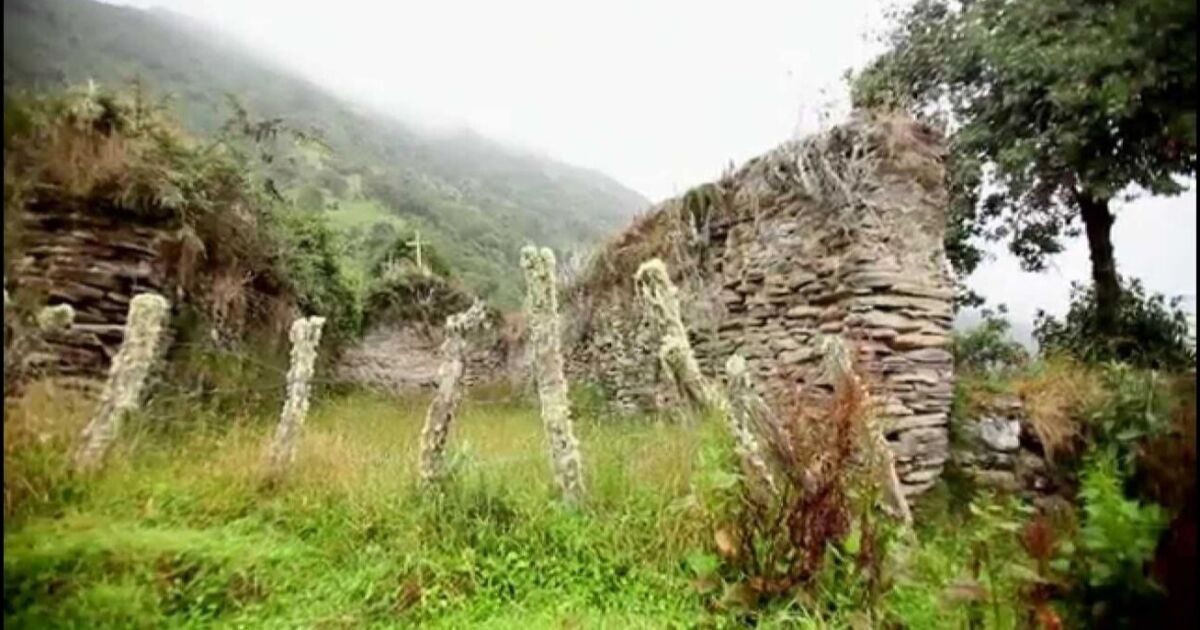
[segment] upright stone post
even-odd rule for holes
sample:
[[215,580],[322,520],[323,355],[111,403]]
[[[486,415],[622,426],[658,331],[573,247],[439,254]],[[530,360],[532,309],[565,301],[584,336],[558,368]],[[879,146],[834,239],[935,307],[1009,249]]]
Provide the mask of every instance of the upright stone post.
[[325,320],[322,316],[296,319],[290,330],[290,340],[292,344],[290,365],[287,377],[287,395],[274,438],[268,454],[268,481],[273,483],[280,480],[294,459],[297,441],[309,407],[310,382],[313,375],[317,349]]
[[521,250],[521,263],[525,273],[527,285],[527,305],[533,349],[533,363],[542,410],[542,416],[550,444],[551,456],[557,483],[568,503],[576,503],[582,500],[584,492],[581,457],[577,440],[573,432],[569,409],[562,357],[557,297],[555,259],[551,249],[528,246]]
[[38,313],[36,319],[39,331],[44,334],[53,334],[65,332],[73,325],[76,314],[73,307],[69,304],[64,303],[56,305],[43,307]]
[[844,340],[838,336],[828,335],[822,341],[822,348],[824,352],[824,367],[827,377],[834,381],[841,378],[848,378],[852,387],[857,388],[864,402],[865,411],[864,415],[869,463],[875,469],[886,496],[896,516],[907,526],[912,525],[912,514],[902,488],[896,468],[894,456],[877,421],[875,410],[871,408],[871,398],[869,390],[853,368],[849,350]]
[[428,409],[424,427],[421,434],[421,448],[419,460],[419,471],[421,486],[429,488],[439,481],[444,472],[444,452],[449,429],[461,397],[460,384],[465,371],[465,359],[468,333],[486,322],[486,311],[482,302],[476,301],[468,310],[449,316],[446,321],[444,329],[445,338],[439,349],[443,360],[439,369],[437,391]]
[[[145,293],[135,296],[130,303],[122,344],[110,367],[109,376],[102,391],[98,408],[82,434],[82,442],[73,459],[74,469],[79,472],[87,472],[99,466],[116,438],[126,417],[139,407],[147,375],[158,354],[158,348],[165,326],[169,309],[168,301],[158,294]],[[65,318],[65,313],[47,317],[46,325],[55,325]]]
[[720,405],[719,394],[703,377],[687,336],[687,331],[682,321],[677,290],[671,282],[665,264],[656,258],[642,263],[635,275],[635,285],[661,333],[659,359],[665,371],[688,402],[695,407],[702,410],[714,409]]
[[726,363],[726,373],[728,377],[728,400],[724,407],[729,430],[735,440],[735,448],[744,468],[760,479],[767,488],[774,492],[776,488],[774,479],[766,463],[753,429],[754,423],[765,421],[764,414],[771,413],[766,404],[753,388],[745,359],[737,354],[730,356]]
[[635,275],[635,284],[661,335],[659,358],[664,369],[689,404],[702,411],[719,413],[725,420],[744,470],[773,491],[775,487],[774,479],[763,458],[761,448],[751,426],[752,414],[761,410],[756,407],[757,398],[752,388],[744,359],[735,355],[727,361],[726,370],[730,378],[729,399],[703,375],[689,341],[686,327],[682,320],[677,289],[670,280],[665,264],[656,258],[642,263]]

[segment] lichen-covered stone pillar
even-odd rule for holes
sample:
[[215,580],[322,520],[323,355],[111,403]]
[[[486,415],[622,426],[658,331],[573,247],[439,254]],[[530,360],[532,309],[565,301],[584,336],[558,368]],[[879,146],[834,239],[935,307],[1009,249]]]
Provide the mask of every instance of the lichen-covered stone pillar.
[[635,283],[661,335],[659,358],[668,374],[691,405],[697,409],[719,413],[724,419],[735,443],[735,449],[746,473],[774,490],[774,480],[764,461],[759,443],[752,430],[753,414],[761,412],[760,403],[752,387],[744,358],[733,355],[726,364],[726,371],[731,381],[728,398],[700,372],[699,366],[688,339],[687,330],[682,320],[677,291],[670,279],[664,263],[657,258],[641,264],[635,276]]
[[39,312],[36,319],[40,332],[44,334],[51,334],[63,332],[70,328],[75,319],[75,309],[69,304],[64,303],[56,305],[43,307]]
[[643,263],[636,272],[635,283],[642,300],[649,310],[660,331],[661,341],[658,355],[665,372],[672,380],[685,399],[697,409],[713,409],[719,405],[719,394],[703,376],[687,336],[687,330],[682,321],[677,290],[670,280],[665,264],[656,258]]
[[842,379],[847,379],[851,387],[857,388],[863,401],[863,415],[868,464],[874,469],[891,508],[897,517],[906,525],[912,525],[912,515],[896,469],[893,453],[875,417],[876,410],[871,405],[871,394],[854,369],[850,353],[844,340],[839,337],[830,335],[822,338],[821,343],[824,355],[824,366],[827,378],[833,382]]
[[439,370],[437,391],[428,409],[424,427],[421,436],[421,448],[419,460],[420,483],[424,487],[430,487],[440,480],[444,472],[444,452],[449,430],[461,397],[460,387],[465,370],[465,357],[468,333],[485,323],[486,313],[483,303],[477,301],[468,310],[449,316],[446,321],[444,329],[445,338],[440,349],[442,360]]
[[322,316],[296,319],[290,330],[290,340],[292,344],[290,367],[287,376],[287,395],[274,438],[268,454],[267,480],[271,482],[279,481],[294,459],[297,443],[309,406],[310,382],[313,375],[317,349],[325,320]]
[[74,323],[76,315],[74,308],[69,304],[64,303],[41,308],[34,318],[33,327],[27,322],[16,323],[10,321],[7,301],[5,307],[4,388],[5,396],[17,393],[21,385],[31,378],[37,375],[37,371],[30,369],[29,356],[46,346],[46,339],[68,332]]
[[572,503],[580,502],[585,494],[580,451],[571,423],[561,344],[554,255],[550,249],[527,246],[521,250],[521,262],[527,282],[527,307],[533,351],[533,362],[542,411],[542,416],[550,445],[551,457],[557,484],[566,500]]
[[[115,440],[126,417],[139,407],[147,375],[158,355],[158,347],[164,331],[170,307],[166,299],[157,294],[145,293],[136,296],[131,300],[122,344],[112,363],[96,412],[82,434],[82,444],[74,455],[73,462],[76,471],[85,472],[97,468]],[[46,321],[61,318],[61,314]]]
[[746,362],[740,355],[733,355],[727,360],[725,368],[728,379],[728,400],[725,413],[729,429],[735,440],[736,450],[744,468],[750,474],[756,476],[771,492],[776,490],[775,482],[763,456],[761,448],[754,432],[754,425],[765,421],[765,415],[771,411],[754,389]]

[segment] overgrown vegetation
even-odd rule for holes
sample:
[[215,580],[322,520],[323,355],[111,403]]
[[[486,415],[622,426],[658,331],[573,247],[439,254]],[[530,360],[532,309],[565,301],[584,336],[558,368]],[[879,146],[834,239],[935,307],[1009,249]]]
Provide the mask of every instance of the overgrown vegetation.
[[[582,514],[550,508],[550,481],[535,410],[524,404],[499,408],[468,400],[455,439],[454,484],[433,503],[414,494],[415,441],[424,400],[403,403],[362,394],[326,399],[315,406],[293,480],[276,494],[259,496],[253,475],[274,414],[240,413],[225,427],[161,434],[152,428],[163,419],[148,416],[135,424],[106,475],[91,481],[72,480],[63,473],[60,448],[72,439],[87,409],[59,392],[36,390],[13,408],[6,426],[5,621],[14,627],[83,624],[93,627],[157,627],[204,623],[462,627],[486,621],[495,626],[551,627],[570,622],[590,626],[734,625],[748,611],[735,593],[706,607],[708,587],[691,581],[716,558],[712,530],[704,527],[693,479],[719,478],[726,460],[705,455],[720,451],[724,432],[709,425],[698,432],[671,425],[583,422],[581,438],[593,471],[590,502]],[[858,605],[841,598],[855,578],[825,572],[809,603],[780,601],[758,616],[765,626],[779,626],[800,618],[848,621],[860,615]],[[898,592],[882,594],[879,615],[900,621],[919,588],[934,606],[940,585],[905,582]],[[917,564],[954,562],[945,540],[915,552]]]
[[326,316],[328,344],[334,349],[358,336],[368,324],[396,322],[437,323],[470,303],[471,295],[436,248],[423,241],[418,261],[415,233],[387,228],[373,231],[370,239],[358,240],[334,228],[326,212],[298,207],[279,192],[279,181],[272,167],[279,155],[310,146],[324,146],[311,133],[293,130],[285,120],[256,119],[234,100],[230,119],[217,136],[205,141],[178,129],[164,101],[153,101],[137,86],[117,93],[85,86],[59,94],[5,94],[6,268],[23,252],[20,232],[22,211],[59,205],[128,216],[133,221],[164,221],[175,237],[168,250],[171,281],[207,322],[235,338],[285,330],[293,312]]
[[[394,126],[353,116],[319,93],[290,84],[263,87],[264,100],[340,121],[328,143],[275,117],[257,120],[239,103],[224,126],[195,112],[219,91],[196,88],[164,33],[198,35],[165,18],[140,18],[150,44],[133,55],[143,65],[189,89],[185,116],[214,135],[201,139],[184,132],[140,89],[119,95],[92,88],[60,95],[5,94],[5,224],[19,228],[21,212],[60,205],[170,224],[172,282],[182,296],[172,351],[103,471],[88,477],[69,474],[68,458],[92,409],[77,393],[43,381],[4,396],[4,619],[14,627],[765,627],[995,628],[1146,627],[1195,619],[1195,351],[1177,307],[1131,283],[1114,293],[1108,201],[1131,182],[1156,193],[1178,192],[1171,176],[1195,171],[1195,119],[1163,96],[1195,93],[1178,71],[1194,65],[1194,35],[1177,46],[1154,28],[1194,23],[1194,11],[1173,0],[1078,6],[1060,1],[947,3],[929,0],[903,17],[890,51],[855,84],[860,102],[921,109],[947,97],[956,123],[950,179],[956,202],[949,246],[960,268],[979,262],[970,240],[1002,217],[1016,253],[1035,268],[1081,215],[1094,251],[1095,291],[1077,289],[1065,318],[1039,317],[1040,354],[1032,357],[1011,340],[1002,309],[954,340],[959,372],[952,424],[974,422],[990,397],[1016,396],[1026,412],[1021,447],[1038,453],[1058,478],[1057,496],[989,492],[948,475],[916,504],[915,531],[900,528],[882,512],[867,446],[875,412],[851,378],[834,383],[832,394],[780,399],[751,421],[770,475],[746,476],[727,428],[710,416],[691,426],[612,412],[608,393],[595,384],[573,383],[572,407],[589,483],[575,505],[556,500],[543,423],[529,394],[481,387],[469,394],[453,430],[444,483],[433,493],[417,488],[416,453],[426,400],[369,393],[314,378],[314,404],[291,476],[276,486],[262,485],[262,458],[280,407],[287,353],[274,330],[300,312],[328,317],[330,334],[319,360],[368,326],[402,320],[431,328],[472,302],[470,288],[502,297],[514,289],[516,240],[570,240],[604,225],[607,210],[550,230],[564,207],[602,209],[591,197],[624,197],[591,176],[519,158],[465,135],[433,148]],[[707,184],[637,225],[591,261],[590,297],[631,279],[633,266],[703,232],[727,192]],[[105,23],[107,7],[12,1],[4,13],[33,25],[60,20],[83,38],[121,36],[80,26]],[[40,80],[61,43],[32,28],[5,70]],[[212,343],[201,319],[234,329],[238,343]],[[922,183],[940,171],[932,154],[904,172]],[[798,176],[840,178],[838,166],[819,176],[799,144]],[[22,246],[19,230],[6,231],[5,272]],[[65,53],[63,78],[94,64]],[[265,75],[230,62],[233,83]],[[1002,191],[976,207],[985,183],[999,183]],[[820,182],[808,193],[852,196]],[[501,337],[511,341],[521,321],[511,317]]]
[[[278,408],[223,404],[246,394],[216,390],[212,398],[175,406],[150,401],[102,476],[84,481],[65,474],[65,456],[88,412],[77,397],[39,385],[8,406],[5,427],[5,622],[13,627],[83,624],[92,627],[148,627],[325,624],[382,627],[559,627],[563,624],[598,627],[857,625],[920,627],[1055,627],[1097,622],[1094,614],[1126,616],[1162,600],[1162,591],[1144,565],[1165,525],[1161,509],[1126,498],[1127,476],[1103,450],[1085,460],[1079,513],[1042,512],[1022,499],[977,494],[965,504],[938,489],[918,503],[915,538],[901,540],[886,519],[866,518],[869,495],[829,495],[834,486],[850,492],[856,485],[836,463],[838,450],[821,451],[825,441],[803,438],[813,479],[796,479],[799,503],[784,503],[783,521],[760,520],[740,498],[736,458],[724,428],[708,420],[698,428],[581,415],[579,430],[592,484],[582,512],[556,508],[537,410],[528,401],[490,392],[468,397],[452,438],[451,481],[434,501],[416,493],[415,450],[425,400],[325,391],[316,402],[291,481],[274,493],[262,494],[255,475]],[[841,443],[847,424],[804,425]]]
[[[1055,618],[1093,627],[1122,627],[1169,619],[1195,619],[1195,580],[1185,577],[1181,565],[1194,563],[1194,535],[1195,501],[1194,496],[1195,436],[1194,371],[1158,370],[1154,361],[1120,362],[1084,352],[1043,354],[1026,362],[972,361],[970,357],[993,357],[1011,342],[1002,336],[1007,324],[993,315],[958,344],[968,361],[959,383],[954,423],[970,422],[986,399],[999,395],[1016,395],[1023,403],[1028,426],[1059,481],[1066,500],[1021,524],[1027,553],[1034,561],[1027,592],[1034,604],[1052,612]],[[1085,310],[1095,305],[1076,301],[1068,321],[1086,320]],[[1160,298],[1153,321],[1175,321],[1164,316]],[[1130,294],[1142,299],[1136,287]]]
[[990,373],[1010,370],[1024,365],[1029,360],[1029,354],[1022,345],[1011,338],[1011,324],[1006,317],[1007,309],[1002,305],[997,311],[983,309],[981,322],[967,331],[955,331],[954,336],[954,354],[956,368],[965,372]]
[[1175,298],[1168,302],[1162,294],[1147,295],[1137,278],[1123,283],[1120,299],[1116,305],[1115,322],[1109,332],[1101,328],[1097,295],[1093,288],[1076,284],[1072,286],[1070,307],[1061,319],[1039,312],[1035,322],[1034,336],[1043,352],[1068,354],[1090,362],[1120,361],[1147,368],[1181,370],[1195,367],[1196,357],[1195,348],[1189,337],[1190,333],[1186,312],[1179,308],[1180,298]]
[[1111,235],[1115,219],[1111,202],[1143,193],[1174,196],[1184,189],[1180,178],[1196,175],[1196,5],[1186,0],[1136,0],[1084,3],[1067,0],[919,0],[898,11],[884,40],[887,50],[852,79],[855,105],[894,107],[939,120],[951,130],[946,182],[951,194],[950,223],[946,239],[949,256],[963,278],[983,261],[978,238],[1003,239],[1028,270],[1043,270],[1049,256],[1062,251],[1062,237],[1079,234],[1081,223],[1089,246],[1097,303],[1097,326],[1106,334],[1114,333],[1121,291]]
[[329,150],[311,147],[279,154],[268,167],[282,194],[302,209],[323,211],[337,227],[348,223],[387,224],[418,230],[444,255],[466,287],[490,300],[512,308],[520,304],[519,276],[508,272],[518,264],[516,251],[529,240],[564,250],[591,240],[622,225],[648,201],[604,175],[517,151],[467,131],[445,136],[427,136],[394,119],[359,110],[202,24],[168,11],[147,11],[81,0],[9,0],[5,2],[4,74],[7,88],[59,89],[94,79],[104,86],[119,86],[138,76],[158,95],[174,95],[174,108],[187,130],[204,137],[218,132],[227,119],[227,93],[243,99],[248,110],[267,119],[282,118],[303,129],[319,128]]
[[278,121],[247,122],[234,128],[207,142],[191,137],[177,127],[161,101],[151,101],[140,89],[115,94],[88,86],[57,94],[11,94],[5,96],[6,135],[5,139],[6,227],[14,227],[14,238],[6,244],[5,273],[23,248],[19,230],[21,213],[58,207],[77,208],[86,213],[109,213],[161,226],[175,235],[167,253],[170,282],[215,324],[237,336],[248,324],[282,327],[294,308],[331,314],[343,336],[353,335],[356,325],[353,314],[336,312],[352,302],[334,262],[331,239],[319,219],[298,215],[281,206],[272,181],[257,165],[261,155],[271,156],[269,144],[281,133]]
[[[820,397],[809,391],[778,401],[770,418],[762,418],[762,444],[774,481],[768,488],[738,469],[737,458],[719,449],[709,450],[710,461],[722,463],[704,478],[706,515],[713,533],[717,563],[691,567],[722,605],[755,619],[760,609],[791,600],[808,600],[812,615],[839,614],[839,607],[861,610],[872,623],[878,623],[878,602],[886,588],[882,573],[890,551],[888,544],[894,528],[876,513],[879,491],[862,454],[868,439],[864,415],[869,412],[861,391],[847,378],[841,378],[832,397]],[[823,601],[816,595],[830,578],[840,581],[843,589],[835,601]]]

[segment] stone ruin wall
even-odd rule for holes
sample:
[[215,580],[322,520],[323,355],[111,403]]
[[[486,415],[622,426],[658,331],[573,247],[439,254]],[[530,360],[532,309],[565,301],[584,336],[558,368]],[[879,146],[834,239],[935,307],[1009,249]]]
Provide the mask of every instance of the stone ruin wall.
[[167,293],[168,277],[167,261],[163,253],[172,240],[173,231],[169,225],[144,218],[133,220],[127,215],[108,209],[89,208],[81,203],[77,205],[60,201],[30,204],[22,214],[20,227],[22,240],[31,244],[14,263],[12,286],[36,295],[50,304],[69,303],[75,310],[75,322],[68,331],[49,336],[40,350],[27,358],[30,366],[85,385],[88,381],[104,377],[122,341],[129,302],[134,295],[145,292]]
[[573,377],[603,384],[625,409],[664,409],[677,402],[659,372],[656,355],[659,338],[644,319],[632,286],[633,268],[653,256],[664,258],[680,291],[685,320],[704,373],[722,379],[724,359],[736,352],[745,357],[761,388],[778,393],[800,384],[817,385],[819,355],[814,342],[820,333],[840,334],[859,347],[859,357],[876,398],[906,493],[918,493],[932,486],[948,458],[948,417],[952,395],[953,365],[950,344],[952,281],[943,246],[947,194],[943,185],[943,144],[939,135],[910,119],[858,111],[845,124],[806,139],[786,143],[711,184],[659,205],[597,255],[587,275],[566,293],[569,364]]
[[[443,338],[440,330],[432,332],[418,326],[382,325],[370,329],[362,340],[345,349],[338,358],[333,377],[339,381],[397,394],[434,389],[437,384],[438,371],[443,359],[439,349]],[[522,385],[528,368],[525,345],[508,342],[495,329],[472,334],[464,359],[463,385],[470,386],[506,382]]]
[[[272,273],[253,273],[213,254],[214,244],[203,245],[191,263],[186,263],[185,230],[178,219],[111,205],[108,201],[49,195],[25,206],[18,217],[19,243],[6,283],[11,294],[27,295],[33,304],[70,304],[75,312],[74,324],[67,331],[48,335],[23,361],[32,373],[53,377],[62,384],[96,394],[122,342],[130,300],[139,293],[157,293],[168,299],[176,316],[184,305],[206,318],[204,332],[216,347],[234,347],[249,329],[279,331],[296,315],[295,301]],[[168,325],[160,350],[164,355],[175,346],[179,330]]]

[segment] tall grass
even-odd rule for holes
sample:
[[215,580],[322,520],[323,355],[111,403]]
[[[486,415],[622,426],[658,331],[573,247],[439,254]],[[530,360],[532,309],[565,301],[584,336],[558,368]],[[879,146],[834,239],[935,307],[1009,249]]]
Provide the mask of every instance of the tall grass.
[[[691,428],[646,418],[579,415],[578,432],[590,480],[588,499],[576,510],[555,502],[551,466],[537,406],[520,396],[477,391],[467,398],[450,436],[449,482],[440,494],[419,494],[415,459],[426,397],[398,399],[360,391],[326,392],[314,402],[290,477],[270,491],[260,484],[263,458],[278,411],[220,405],[221,418],[198,406],[154,404],[132,421],[102,473],[83,480],[66,475],[66,457],[91,409],[68,393],[36,384],[19,400],[6,401],[4,615],[8,627],[229,627],[326,628],[393,627],[647,628],[734,627],[752,620],[760,627],[845,627],[872,618],[921,628],[929,620],[956,625],[968,618],[969,606],[943,596],[970,567],[961,536],[974,522],[932,505],[925,506],[921,546],[900,550],[892,560],[879,615],[865,616],[853,574],[834,568],[815,577],[805,601],[779,601],[749,617],[697,581],[696,564],[719,552],[704,486],[733,472],[727,435],[717,421]],[[1005,627],[1019,603],[1004,600],[1005,612],[987,627]],[[191,422],[163,414],[193,413]]]

